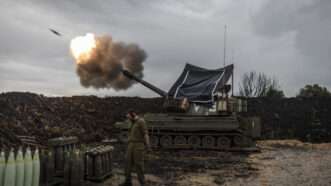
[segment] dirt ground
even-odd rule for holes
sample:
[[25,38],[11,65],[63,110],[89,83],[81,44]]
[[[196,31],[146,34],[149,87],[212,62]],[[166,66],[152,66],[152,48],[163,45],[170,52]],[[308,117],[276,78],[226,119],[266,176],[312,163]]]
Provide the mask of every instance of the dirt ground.
[[[225,152],[219,152],[211,151],[207,152],[197,151],[154,151],[153,153],[146,155],[146,173],[147,185],[160,186],[176,185],[177,186],[215,186],[219,185],[232,186],[242,185],[255,186],[276,186],[297,185],[318,186],[331,185],[331,143],[317,144],[303,143],[296,140],[281,140],[273,141],[269,140],[257,142],[262,151],[253,153]],[[123,155],[122,151],[124,147],[117,147],[121,149],[115,153],[115,160],[114,175],[105,182],[98,185],[116,186],[123,181]],[[136,178],[134,173],[134,185],[138,185]]]

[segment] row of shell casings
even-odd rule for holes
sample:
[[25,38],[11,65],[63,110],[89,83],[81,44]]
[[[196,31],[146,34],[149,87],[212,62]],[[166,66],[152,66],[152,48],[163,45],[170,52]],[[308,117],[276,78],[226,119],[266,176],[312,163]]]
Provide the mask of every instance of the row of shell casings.
[[85,154],[85,175],[88,177],[97,177],[105,175],[111,172],[112,168],[112,155],[113,147],[111,146],[99,146],[88,150]]
[[83,155],[79,149],[78,149],[71,151],[66,151],[65,153],[65,157],[64,178],[64,186],[80,186],[84,185],[84,162]]
[[235,98],[230,98],[229,101],[229,110],[233,112],[247,112],[248,107],[248,103],[247,99]]
[[55,174],[54,159],[54,155],[52,151],[47,151],[45,150],[40,152],[40,181],[41,185],[48,185],[46,184],[52,182],[53,178]]
[[6,153],[3,149],[0,153],[0,186],[39,186],[40,172],[40,167],[39,152],[37,148],[34,152],[29,148],[27,148],[24,153],[21,147],[16,151],[13,149]]
[[58,173],[62,174],[64,170],[65,160],[66,156],[66,152],[70,152],[75,150],[76,148],[76,144],[67,144],[65,145],[61,145],[53,146],[52,149],[54,156],[54,165],[56,173]]

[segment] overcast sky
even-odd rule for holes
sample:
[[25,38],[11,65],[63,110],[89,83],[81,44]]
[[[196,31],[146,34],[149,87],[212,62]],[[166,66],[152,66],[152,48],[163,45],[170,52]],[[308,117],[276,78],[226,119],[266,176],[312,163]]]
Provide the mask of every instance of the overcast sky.
[[[144,79],[167,91],[180,74],[186,62],[207,68],[216,68],[223,65],[223,40],[224,24],[228,26],[227,49],[227,63],[235,63],[235,81],[238,88],[238,83],[243,73],[253,70],[265,73],[278,79],[281,86],[287,96],[295,96],[299,89],[306,84],[316,83],[331,88],[331,63],[330,59],[331,47],[331,0],[216,0],[212,1],[202,0],[114,0],[110,1],[98,0],[47,0],[0,0],[0,7],[0,91],[28,91],[53,96],[89,95],[110,96],[158,96],[156,94],[138,84],[125,91],[102,90],[88,89],[82,87],[75,72],[75,65],[69,51],[69,43],[72,38],[90,32],[99,35],[111,35],[115,41],[133,42],[138,44],[149,54],[144,64]],[[49,27],[62,33],[64,37],[59,37],[49,32]]]

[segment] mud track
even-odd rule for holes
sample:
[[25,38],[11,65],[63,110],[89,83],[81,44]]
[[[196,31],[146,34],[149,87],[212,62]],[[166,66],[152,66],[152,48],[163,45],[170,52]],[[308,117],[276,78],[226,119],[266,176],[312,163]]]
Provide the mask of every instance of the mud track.
[[[202,186],[233,185],[264,186],[303,185],[312,186],[310,185],[324,186],[331,185],[331,143],[319,144],[304,143],[294,140],[288,140],[272,141],[259,141],[258,143],[261,148],[261,152],[248,154],[225,152],[217,152],[211,151],[207,152],[197,151],[175,151],[169,152],[159,151],[146,155],[146,169],[148,185],[153,185]],[[123,149],[117,149],[117,159],[115,163],[115,175],[102,185],[117,185],[124,179],[123,174],[123,166],[124,162],[121,154],[124,147],[120,147]],[[134,181],[135,185],[139,185],[135,179]]]

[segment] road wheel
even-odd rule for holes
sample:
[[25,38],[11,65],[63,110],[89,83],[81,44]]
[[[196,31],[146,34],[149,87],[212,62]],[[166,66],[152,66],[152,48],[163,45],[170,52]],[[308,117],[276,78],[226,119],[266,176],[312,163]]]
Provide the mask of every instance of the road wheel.
[[188,144],[193,147],[200,147],[201,143],[200,137],[198,136],[190,136],[188,139]]
[[184,145],[188,142],[186,142],[186,138],[183,136],[176,136],[174,140],[175,145]]
[[172,144],[172,140],[171,136],[167,135],[163,136],[160,138],[160,145],[163,147],[170,147]]
[[230,148],[231,144],[231,140],[227,137],[223,136],[219,137],[217,139],[217,147],[220,149],[226,149]]
[[159,141],[159,140],[158,136],[151,136],[150,138],[150,142],[152,147],[158,147]]
[[204,136],[202,140],[202,144],[203,148],[211,148],[215,147],[215,138],[212,136]]
[[234,136],[233,141],[234,145],[237,146],[242,146],[244,144],[244,140],[242,136]]

